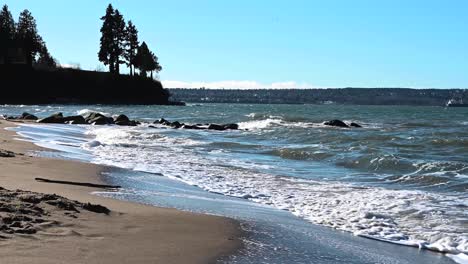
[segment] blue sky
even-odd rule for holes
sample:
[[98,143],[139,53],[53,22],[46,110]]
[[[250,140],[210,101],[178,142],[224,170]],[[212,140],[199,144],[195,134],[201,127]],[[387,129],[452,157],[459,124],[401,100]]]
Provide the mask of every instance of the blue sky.
[[97,58],[101,23],[100,18],[109,2],[135,23],[140,32],[140,39],[145,40],[158,57],[163,68],[160,77],[166,86],[230,88],[287,87],[397,87],[468,88],[468,1],[462,0],[438,1],[424,0],[281,0],[240,0],[232,1],[210,0],[136,1],[83,0],[79,1],[47,0],[0,0],[0,4],[8,4],[16,20],[21,9],[29,9],[36,18],[39,31],[47,43],[50,51],[62,64],[79,64],[84,69],[94,70],[100,65]]

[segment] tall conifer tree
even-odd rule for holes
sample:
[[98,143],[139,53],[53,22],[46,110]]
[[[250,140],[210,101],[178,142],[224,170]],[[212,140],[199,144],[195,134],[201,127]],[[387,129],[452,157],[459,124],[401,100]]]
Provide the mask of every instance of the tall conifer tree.
[[130,75],[133,76],[134,74],[134,67],[136,54],[139,46],[138,33],[138,31],[130,19],[126,27],[126,49],[124,55],[126,62],[126,63],[130,70]]
[[5,4],[0,12],[0,57],[3,57],[5,65],[10,63],[8,53],[8,49],[14,46],[15,31],[16,31],[15,23],[11,13]]
[[151,72],[151,78],[153,78],[153,71],[154,71],[158,72],[162,70],[162,68],[159,64],[158,59],[154,54],[154,53],[150,51],[146,43],[144,41],[139,48],[136,57],[135,61],[135,65],[140,71],[142,75],[146,77],[147,76],[147,72]]
[[115,71],[115,58],[113,55],[112,51],[115,38],[114,33],[114,24],[115,11],[111,4],[109,4],[106,10],[105,16],[101,17],[103,24],[100,31],[102,35],[100,39],[100,49],[98,54],[99,60],[105,65],[109,65],[109,72],[114,73]]
[[125,21],[121,13],[116,8],[114,16],[114,28],[113,26],[114,34],[114,41],[112,47],[112,55],[114,56],[115,66],[115,71],[118,75],[120,72],[120,64],[126,63],[125,62],[123,57],[125,48],[126,30],[125,32],[126,25]]
[[28,10],[24,10],[20,15],[17,27],[16,40],[20,47],[23,48],[23,52],[25,53],[26,59],[27,64],[31,66],[37,54],[41,49],[41,39],[37,32],[37,28],[35,19],[32,15]]

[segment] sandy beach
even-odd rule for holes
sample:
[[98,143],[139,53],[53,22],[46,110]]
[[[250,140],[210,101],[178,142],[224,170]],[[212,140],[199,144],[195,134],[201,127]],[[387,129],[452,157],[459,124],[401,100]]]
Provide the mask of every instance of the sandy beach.
[[[178,210],[153,207],[96,196],[90,193],[101,189],[94,187],[50,183],[35,181],[36,177],[65,181],[98,184],[105,184],[100,177],[100,173],[111,168],[73,161],[37,157],[29,154],[42,149],[29,142],[17,140],[18,135],[4,128],[18,125],[1,119],[0,130],[0,149],[4,155],[0,155],[0,184],[2,195],[0,214],[3,223],[0,242],[1,263],[212,263],[221,257],[231,254],[241,246],[239,238],[241,233],[238,222],[227,218],[183,212]],[[87,204],[100,205],[109,209],[110,213],[98,212]],[[42,194],[55,194],[59,196],[46,196]],[[5,226],[7,217],[10,222]],[[23,214],[22,218],[16,217]]]

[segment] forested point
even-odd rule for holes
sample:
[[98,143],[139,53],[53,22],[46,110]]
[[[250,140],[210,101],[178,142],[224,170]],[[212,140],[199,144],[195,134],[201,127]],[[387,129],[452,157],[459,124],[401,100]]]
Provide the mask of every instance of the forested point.
[[[171,104],[168,99],[169,94],[155,78],[154,74],[162,70],[157,57],[149,48],[146,42],[139,43],[137,27],[131,21],[125,22],[123,15],[109,4],[104,15],[101,19],[103,24],[101,30],[100,48],[97,56],[100,62],[109,67],[109,72],[89,71],[61,67],[60,63],[51,55],[44,39],[39,33],[35,19],[29,10],[25,10],[21,12],[16,22],[6,4],[2,6],[0,13],[0,90],[2,94],[0,98],[0,103],[9,104],[17,103],[22,104],[76,103],[125,104]],[[120,74],[121,65],[128,66],[129,74]]]

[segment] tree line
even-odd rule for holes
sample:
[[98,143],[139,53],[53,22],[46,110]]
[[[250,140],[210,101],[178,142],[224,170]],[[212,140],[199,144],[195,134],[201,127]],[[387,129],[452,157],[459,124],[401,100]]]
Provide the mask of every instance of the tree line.
[[341,88],[319,89],[211,89],[186,89],[180,88],[178,89],[169,89],[172,101],[180,101],[196,103],[248,103],[271,104],[326,104],[357,105],[413,105],[444,106],[451,99],[461,100],[468,103],[468,89],[418,89],[396,88]]
[[57,67],[57,61],[50,55],[45,42],[38,33],[36,21],[29,10],[25,10],[21,12],[17,24],[7,6],[5,4],[0,11],[0,58],[3,58],[3,63],[7,65],[14,63],[18,59],[20,52],[28,66],[39,65],[50,67]]
[[138,69],[141,75],[146,77],[149,71],[153,79],[153,72],[158,72],[163,70],[158,61],[158,57],[150,50],[145,42],[140,43],[138,37],[138,30],[131,20],[126,23],[123,16],[118,9],[114,9],[110,3],[106,10],[106,14],[100,19],[104,22],[101,28],[100,49],[98,53],[99,60],[105,65],[109,67],[109,72],[119,74],[121,64],[125,64],[129,67],[131,76],[136,75],[136,69]]

